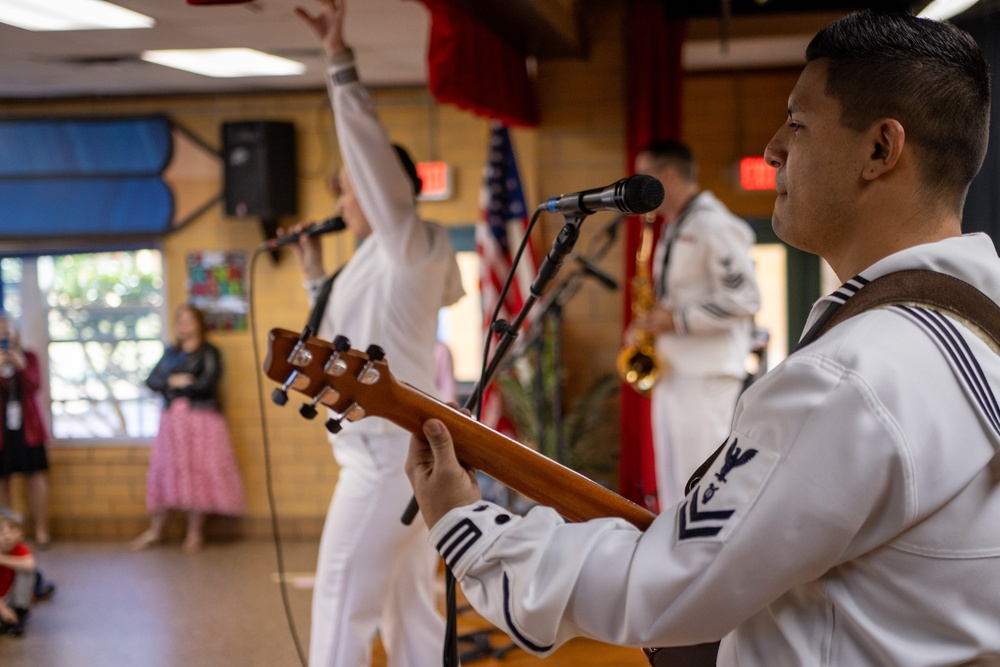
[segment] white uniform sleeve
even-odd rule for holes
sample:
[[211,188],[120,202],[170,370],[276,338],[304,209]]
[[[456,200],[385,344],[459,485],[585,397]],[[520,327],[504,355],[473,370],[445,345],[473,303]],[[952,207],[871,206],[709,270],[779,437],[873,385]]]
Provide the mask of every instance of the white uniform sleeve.
[[[752,232],[743,223],[717,218],[704,225],[700,242],[705,245],[705,262],[707,274],[707,293],[697,301],[675,311],[675,325],[681,334],[700,334],[726,330],[736,324],[740,325],[757,312],[760,306],[760,296],[750,252],[753,241]],[[694,215],[718,216],[714,213],[700,213]]]
[[433,527],[430,540],[451,567],[472,605],[527,650],[544,655],[575,635],[627,646],[675,646],[718,640],[797,583],[818,579],[823,573],[894,534],[913,516],[910,459],[903,452],[898,429],[867,385],[855,375],[821,357],[798,354],[767,375],[748,391],[740,405],[733,434],[706,476],[679,506],[664,511],[644,534],[620,519],[603,519],[567,525],[549,508],[536,508],[520,519],[487,502],[453,510]]
[[380,239],[381,247],[398,262],[414,265],[427,258],[434,248],[431,231],[418,219],[412,183],[402,166],[380,121],[370,96],[359,80],[353,58],[346,57],[330,65],[327,78],[328,90],[334,112],[338,141],[355,194],[370,225]]

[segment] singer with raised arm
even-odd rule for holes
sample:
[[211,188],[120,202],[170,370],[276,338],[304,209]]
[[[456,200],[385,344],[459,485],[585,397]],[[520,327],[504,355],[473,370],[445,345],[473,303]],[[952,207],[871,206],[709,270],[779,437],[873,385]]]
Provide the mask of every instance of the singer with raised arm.
[[[474,436],[441,419],[427,419],[412,443],[407,468],[431,537],[474,608],[535,655],[548,655],[573,637],[584,636],[620,645],[652,648],[722,641],[716,663],[723,667],[996,665],[1000,654],[1000,480],[1000,429],[996,395],[1000,390],[1000,264],[992,238],[982,233],[962,235],[962,213],[967,192],[987,153],[991,97],[988,64],[973,38],[951,24],[894,13],[850,13],[820,31],[806,48],[806,64],[788,99],[788,111],[763,153],[778,174],[772,226],[782,241],[824,257],[845,285],[815,304],[797,349],[741,394],[725,446],[694,480],[685,498],[642,527],[614,517],[570,522],[543,505],[521,516],[481,499],[472,472],[458,461]],[[676,665],[649,650],[653,665]]]
[[[295,12],[319,39],[327,58],[327,82],[343,164],[338,176],[339,212],[348,230],[360,244],[329,285],[318,236],[307,233],[305,224],[288,231],[299,236],[290,246],[299,260],[313,306],[326,283],[330,293],[317,318],[320,337],[346,336],[354,347],[381,346],[397,377],[435,396],[435,351],[438,311],[463,295],[456,257],[446,228],[421,220],[415,202],[421,186],[414,164],[403,149],[392,144],[378,118],[373,101],[360,81],[354,55],[344,42],[344,0],[317,0],[310,8],[296,7]],[[370,664],[372,642],[378,630],[391,667],[425,667],[441,663],[445,624],[435,605],[436,552],[426,543],[427,527],[420,521],[405,526],[399,519],[413,494],[404,470],[409,434],[383,419],[374,418],[346,424],[329,438],[340,470],[321,538],[313,597],[309,667],[356,667]]]

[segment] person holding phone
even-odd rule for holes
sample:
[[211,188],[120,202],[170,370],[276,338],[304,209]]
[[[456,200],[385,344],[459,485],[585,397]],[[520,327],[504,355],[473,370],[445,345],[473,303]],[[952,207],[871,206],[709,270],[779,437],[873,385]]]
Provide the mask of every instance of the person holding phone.
[[9,481],[13,474],[22,474],[26,479],[37,547],[43,550],[50,545],[48,517],[48,492],[47,473],[49,466],[46,449],[48,432],[37,403],[36,395],[41,384],[41,369],[37,354],[22,347],[19,335],[9,314],[0,311],[0,423],[0,506],[11,506]]

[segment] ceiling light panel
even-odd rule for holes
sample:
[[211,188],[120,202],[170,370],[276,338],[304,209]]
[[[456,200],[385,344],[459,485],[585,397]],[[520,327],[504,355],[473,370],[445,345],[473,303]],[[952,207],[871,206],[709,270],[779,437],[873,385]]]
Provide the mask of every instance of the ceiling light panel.
[[158,50],[142,52],[142,60],[206,76],[220,78],[229,78],[271,76],[290,76],[304,74],[307,66],[299,62],[247,48],[221,48],[215,49]]
[[37,0],[0,0],[0,22],[30,31],[53,31],[151,28],[156,20],[139,13],[102,0],[62,0],[41,2]]

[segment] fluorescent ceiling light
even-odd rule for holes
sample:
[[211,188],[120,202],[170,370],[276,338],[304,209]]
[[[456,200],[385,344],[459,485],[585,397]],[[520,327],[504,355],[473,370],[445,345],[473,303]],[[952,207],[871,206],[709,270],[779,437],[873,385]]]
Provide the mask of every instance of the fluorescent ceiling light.
[[918,15],[919,17],[940,20],[945,20],[950,18],[965,11],[977,3],[979,0],[932,0]]
[[248,48],[218,48],[213,49],[159,50],[143,52],[141,58],[146,61],[211,77],[224,78],[266,76],[286,76],[302,74],[306,69],[305,65],[296,61],[272,55]]
[[31,31],[48,31],[149,28],[155,24],[155,20],[150,17],[102,0],[0,0],[0,22]]

